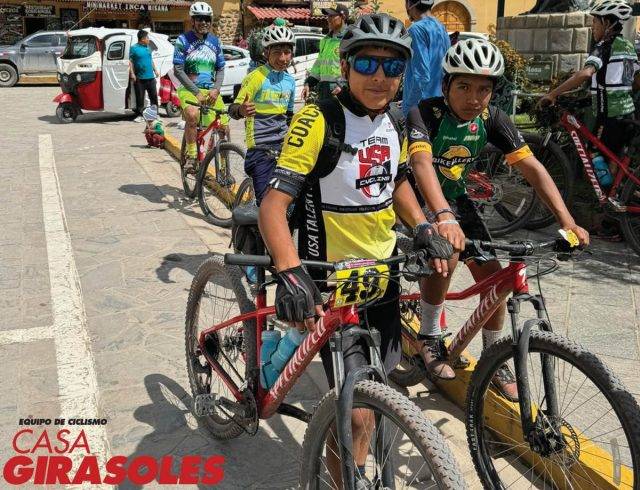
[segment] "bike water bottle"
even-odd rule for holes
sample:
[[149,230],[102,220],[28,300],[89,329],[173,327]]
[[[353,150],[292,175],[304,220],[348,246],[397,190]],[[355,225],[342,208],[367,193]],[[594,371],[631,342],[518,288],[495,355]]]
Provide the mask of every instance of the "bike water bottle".
[[271,367],[270,358],[277,348],[282,335],[279,330],[264,330],[262,333],[261,360],[260,381],[263,388],[267,389],[274,383],[277,378],[279,373]]
[[603,156],[599,154],[595,154],[592,159],[593,166],[598,180],[600,184],[604,187],[609,187],[613,183],[613,178],[606,160],[605,160]]
[[307,332],[300,333],[296,328],[289,328],[285,336],[279,342],[276,350],[271,356],[271,365],[280,373],[288,361],[292,356],[307,334]]

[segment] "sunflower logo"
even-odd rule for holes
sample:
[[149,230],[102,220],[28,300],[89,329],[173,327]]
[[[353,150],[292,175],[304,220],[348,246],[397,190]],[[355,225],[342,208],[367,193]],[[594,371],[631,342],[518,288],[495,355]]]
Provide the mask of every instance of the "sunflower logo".
[[455,181],[460,180],[468,160],[471,156],[471,152],[466,146],[460,145],[454,145],[449,148],[441,157],[442,160],[446,160],[446,163],[438,166],[440,171],[447,179]]

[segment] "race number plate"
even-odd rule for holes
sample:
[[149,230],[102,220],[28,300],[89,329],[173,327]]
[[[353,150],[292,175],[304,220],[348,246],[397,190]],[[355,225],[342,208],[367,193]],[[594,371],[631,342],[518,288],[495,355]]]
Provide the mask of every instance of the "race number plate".
[[335,272],[336,289],[334,299],[334,307],[340,307],[353,304],[362,304],[382,297],[386,291],[388,285],[389,267],[385,265],[375,265],[371,264],[364,266],[340,269]]

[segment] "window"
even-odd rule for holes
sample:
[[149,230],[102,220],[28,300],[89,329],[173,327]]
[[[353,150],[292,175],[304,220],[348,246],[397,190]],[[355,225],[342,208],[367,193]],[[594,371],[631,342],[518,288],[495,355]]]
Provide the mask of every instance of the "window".
[[77,36],[69,38],[64,52],[61,58],[64,59],[75,59],[87,57],[93,54],[97,48],[96,38],[92,36]]
[[57,34],[56,37],[57,41],[55,45],[56,46],[65,46],[67,42],[67,36],[64,34]]
[[223,46],[223,51],[224,57],[226,61],[240,60],[244,58],[244,56],[242,52],[237,50],[224,47]]
[[107,54],[107,60],[120,60],[124,58],[125,45],[125,41],[115,41],[109,46]]
[[57,34],[46,34],[42,35],[34,36],[26,42],[27,46],[32,47],[50,47],[57,44]]
[[152,42],[154,41],[149,40],[148,49],[149,49],[151,53],[153,53],[158,50],[158,48],[155,43]]
[[306,49],[305,40],[304,38],[297,37],[296,39],[296,43],[294,55],[297,56],[303,56],[307,55]]
[[306,44],[307,54],[314,54],[319,52],[321,38],[317,38],[313,37],[314,38],[307,38],[306,40]]

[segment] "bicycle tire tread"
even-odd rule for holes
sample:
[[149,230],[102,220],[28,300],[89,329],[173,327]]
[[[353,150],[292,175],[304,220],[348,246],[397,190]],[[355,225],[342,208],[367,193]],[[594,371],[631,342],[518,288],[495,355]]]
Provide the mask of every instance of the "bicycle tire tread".
[[[602,392],[601,386],[605,386],[608,394],[602,393],[612,405],[618,417],[626,422],[626,427],[629,431],[630,444],[636,444],[632,451],[636,471],[634,473],[634,488],[640,488],[640,472],[637,467],[640,463],[640,408],[634,397],[629,393],[616,375],[595,355],[576,342],[551,332],[532,331],[530,335],[530,351],[538,352],[541,346],[546,347],[548,353],[563,353],[566,359],[571,359],[574,366],[584,374],[589,373],[589,377]],[[479,442],[476,432],[477,423],[475,410],[468,408],[481,406],[479,400],[488,384],[496,366],[505,360],[504,352],[512,353],[512,340],[509,336],[501,339],[486,350],[481,357],[472,375],[466,399],[466,415],[467,439],[473,463],[485,489],[494,488],[494,484],[486,480],[487,476],[480,458]],[[613,405],[617,405],[618,411]]]
[[[197,270],[190,288],[185,317],[185,352],[187,363],[187,373],[191,390],[195,399],[198,389],[190,368],[191,353],[189,347],[200,300],[203,291],[210,278],[216,274],[224,274],[228,276],[241,311],[246,312],[255,310],[255,306],[246,295],[246,290],[241,283],[242,273],[239,267],[225,265],[222,256],[213,256],[204,261]],[[209,431],[216,439],[225,440],[235,438],[243,433],[244,429],[233,422],[222,424],[216,422],[209,417],[205,417],[201,419]],[[243,326],[248,335],[243,336],[243,341],[247,358],[256,358],[255,331],[255,321],[245,321]]]
[[[370,380],[359,381],[355,386],[354,401],[369,401],[378,408],[382,407],[395,415],[395,423],[400,422],[419,439],[429,459],[429,466],[438,479],[441,489],[467,489],[462,473],[443,436],[433,424],[425,418],[420,409],[409,399],[389,386]],[[309,466],[316,456],[310,453],[314,450],[312,446],[317,443],[316,438],[324,434],[323,427],[333,419],[328,420],[335,412],[335,403],[334,394],[331,390],[321,399],[306,430],[302,450],[300,482],[302,488],[310,488],[308,479],[311,471]],[[324,445],[324,440],[319,443]]]

